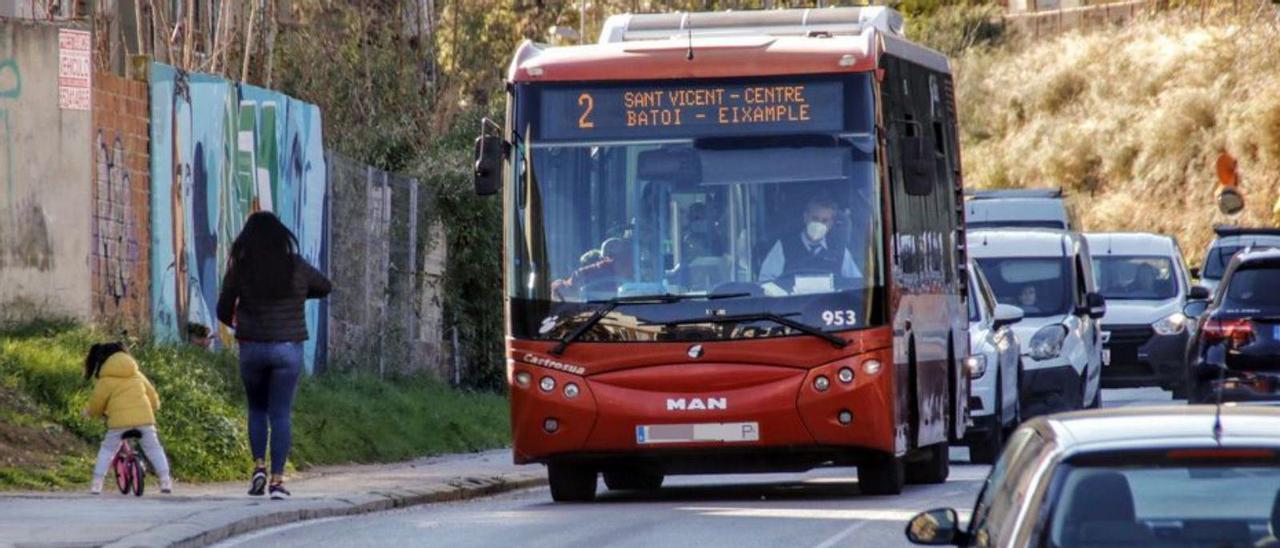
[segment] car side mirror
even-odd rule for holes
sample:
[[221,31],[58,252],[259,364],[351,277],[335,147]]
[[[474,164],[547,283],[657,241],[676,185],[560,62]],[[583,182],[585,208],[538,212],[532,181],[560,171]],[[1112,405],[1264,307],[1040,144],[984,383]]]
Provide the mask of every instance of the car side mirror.
[[1093,319],[1101,319],[1106,313],[1106,309],[1105,298],[1099,293],[1093,292],[1086,294],[1085,304],[1083,312]]
[[906,527],[905,535],[911,543],[919,545],[964,545],[967,535],[959,530],[958,517],[957,512],[950,508],[939,508],[920,513],[910,520]]
[[501,137],[493,135],[483,135],[475,140],[475,161],[473,177],[476,195],[484,196],[493,195],[500,191],[502,184],[502,177],[501,168],[503,157],[503,141]]
[[1207,287],[1197,285],[1190,288],[1188,292],[1188,299],[1193,301],[1198,300],[1203,301],[1208,300],[1212,297]]
[[1189,273],[1191,277],[1196,279],[1200,279],[1201,275],[1201,267],[1193,267],[1189,269]]
[[1195,319],[1201,316],[1209,306],[1209,300],[1192,300],[1185,304],[1182,311],[1183,315],[1191,319]]
[[994,312],[993,323],[993,327],[997,329],[1004,326],[1014,324],[1020,321],[1024,318],[1024,311],[1018,307],[1006,304],[997,304]]

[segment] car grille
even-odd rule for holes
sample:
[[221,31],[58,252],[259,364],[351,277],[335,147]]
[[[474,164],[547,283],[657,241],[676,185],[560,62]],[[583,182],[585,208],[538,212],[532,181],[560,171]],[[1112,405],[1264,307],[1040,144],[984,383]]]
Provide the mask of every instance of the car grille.
[[1139,348],[1146,344],[1154,335],[1154,329],[1148,325],[1122,325],[1108,326],[1104,325],[1103,329],[1111,334],[1107,346],[1111,352],[1111,365],[1118,368],[1125,368],[1142,365],[1139,360],[1138,355]]

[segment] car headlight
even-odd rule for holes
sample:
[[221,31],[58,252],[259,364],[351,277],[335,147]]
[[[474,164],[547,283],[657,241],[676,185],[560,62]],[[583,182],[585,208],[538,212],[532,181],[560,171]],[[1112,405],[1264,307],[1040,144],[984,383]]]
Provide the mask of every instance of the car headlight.
[[1029,356],[1037,360],[1045,360],[1059,357],[1068,332],[1064,325],[1058,324],[1046,326],[1037,331],[1031,339],[1029,346]]
[[980,378],[985,374],[987,367],[987,361],[985,355],[978,354],[967,357],[964,361],[967,372],[970,379],[976,379]]
[[1173,335],[1180,334],[1186,327],[1187,317],[1180,312],[1176,312],[1156,322],[1152,326],[1156,334],[1161,335]]

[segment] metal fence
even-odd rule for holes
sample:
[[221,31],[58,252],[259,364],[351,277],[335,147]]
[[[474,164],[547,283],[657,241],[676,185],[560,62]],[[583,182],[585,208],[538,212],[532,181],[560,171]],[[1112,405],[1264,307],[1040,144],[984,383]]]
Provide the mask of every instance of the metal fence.
[[330,273],[335,288],[330,298],[328,370],[358,370],[385,375],[426,372],[445,379],[451,375],[442,335],[439,286],[445,263],[444,237],[438,223],[432,222],[435,205],[434,195],[417,180],[378,170],[330,152],[327,156],[330,194]]

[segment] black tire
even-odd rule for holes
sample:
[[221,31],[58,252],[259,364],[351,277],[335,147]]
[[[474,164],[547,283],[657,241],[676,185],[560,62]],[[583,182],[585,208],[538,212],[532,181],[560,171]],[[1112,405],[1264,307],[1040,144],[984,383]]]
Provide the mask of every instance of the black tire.
[[908,461],[905,466],[905,480],[907,484],[939,484],[944,483],[949,475],[949,444],[944,442],[921,448],[921,452],[926,453],[928,457],[917,461]]
[[655,490],[660,488],[665,478],[663,474],[639,469],[623,469],[625,470],[607,471],[602,474],[606,487],[610,490]]
[[889,455],[883,455],[871,459],[858,465],[857,470],[859,489],[862,495],[897,495],[901,493],[905,484],[905,470],[902,459]]
[[1185,382],[1174,385],[1171,389],[1172,395],[1172,399],[1179,400],[1188,398],[1188,389]]
[[551,494],[554,501],[559,502],[590,502],[595,499],[597,486],[597,472],[593,469],[578,465],[552,462],[548,466],[548,476]]
[[129,494],[133,487],[132,480],[132,468],[126,462],[122,462],[123,458],[118,456],[112,466],[115,473],[117,487],[121,494],[125,495]]
[[145,486],[145,472],[142,463],[136,460],[130,464],[132,470],[133,486],[133,495],[140,497],[144,494]]

